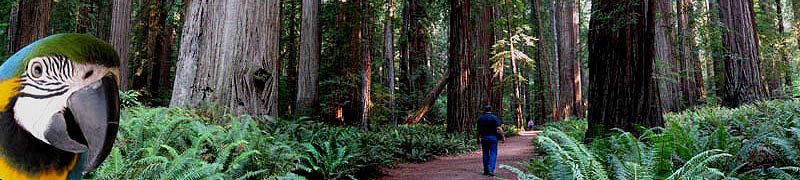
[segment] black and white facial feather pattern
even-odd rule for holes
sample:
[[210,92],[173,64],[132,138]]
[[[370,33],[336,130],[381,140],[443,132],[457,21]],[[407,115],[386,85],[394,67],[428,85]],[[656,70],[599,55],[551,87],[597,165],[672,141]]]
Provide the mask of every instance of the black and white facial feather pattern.
[[52,143],[45,138],[45,132],[51,124],[51,117],[56,114],[63,112],[67,106],[68,100],[72,93],[83,88],[101,79],[107,74],[118,74],[118,70],[116,70],[99,65],[89,64],[77,64],[62,56],[52,56],[31,59],[20,79],[21,86],[20,93],[13,108],[15,112],[14,116],[18,124],[38,139],[48,144]]

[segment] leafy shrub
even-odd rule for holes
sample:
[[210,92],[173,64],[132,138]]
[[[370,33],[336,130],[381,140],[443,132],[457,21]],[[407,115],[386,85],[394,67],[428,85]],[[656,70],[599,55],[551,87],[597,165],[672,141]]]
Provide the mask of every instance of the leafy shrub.
[[193,110],[174,108],[149,108],[136,105],[125,109],[121,116],[121,126],[116,145],[105,163],[88,178],[95,179],[276,179],[304,177],[311,179],[343,179],[361,177],[374,177],[377,167],[390,167],[396,163],[406,161],[426,161],[435,156],[470,152],[476,150],[473,139],[461,134],[454,135],[446,133],[444,126],[400,126],[396,129],[388,128],[375,128],[371,131],[364,131],[354,128],[329,126],[308,118],[288,119],[237,117],[225,114],[217,108],[211,107]]
[[[581,120],[549,124],[542,135],[537,138],[535,147],[539,151],[544,152],[544,156],[522,164],[526,171],[515,171],[520,174],[521,179],[796,179],[800,178],[800,117],[800,101],[768,101],[733,109],[714,107],[703,107],[677,114],[666,114],[666,127],[646,130],[638,137],[627,132],[619,131],[607,137],[598,139],[587,145],[581,143],[586,126],[586,120]],[[510,166],[500,166],[514,171]]]
[[127,91],[121,91],[119,92],[121,107],[125,108],[130,107],[142,106],[142,104],[139,100],[139,97],[142,95],[138,92],[133,90],[129,90]]

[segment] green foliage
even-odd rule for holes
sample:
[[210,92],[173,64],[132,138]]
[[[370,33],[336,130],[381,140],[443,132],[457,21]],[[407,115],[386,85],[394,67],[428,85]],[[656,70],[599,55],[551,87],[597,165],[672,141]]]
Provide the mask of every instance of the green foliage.
[[197,110],[188,110],[176,108],[147,108],[137,105],[135,91],[121,92],[126,109],[122,113],[120,129],[116,145],[105,163],[88,178],[95,179],[277,179],[305,177],[311,179],[343,179],[361,177],[374,177],[377,167],[389,167],[396,163],[406,161],[426,161],[436,156],[470,152],[476,150],[473,139],[462,135],[446,134],[444,126],[401,126],[396,129],[376,128],[372,131],[363,131],[349,127],[332,127],[307,118],[289,119],[235,117],[219,112],[214,106]]
[[121,91],[119,92],[121,107],[125,108],[132,107],[142,106],[142,104],[139,100],[139,97],[142,95],[138,92],[133,90],[128,90],[126,91]]
[[642,130],[642,134],[637,137],[630,133],[619,130],[608,137],[596,139],[590,144],[581,144],[587,121],[581,120],[549,124],[542,135],[536,138],[536,146],[545,156],[522,164],[528,171],[517,173],[524,175],[524,179],[757,179],[800,179],[800,154],[800,117],[800,101],[794,101],[768,101],[733,109],[710,107],[699,108],[678,114],[669,114],[665,116],[667,127]]

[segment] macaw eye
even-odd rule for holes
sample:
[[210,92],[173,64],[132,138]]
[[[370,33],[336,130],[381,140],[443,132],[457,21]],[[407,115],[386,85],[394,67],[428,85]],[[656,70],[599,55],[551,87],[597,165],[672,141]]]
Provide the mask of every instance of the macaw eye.
[[43,65],[39,62],[34,62],[31,67],[31,76],[35,78],[38,78],[42,76],[43,72]]

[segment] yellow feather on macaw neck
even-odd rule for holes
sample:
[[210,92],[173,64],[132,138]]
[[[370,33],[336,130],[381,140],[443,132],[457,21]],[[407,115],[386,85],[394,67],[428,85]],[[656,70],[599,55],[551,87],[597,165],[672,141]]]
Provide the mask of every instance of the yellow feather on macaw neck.
[[30,173],[18,170],[9,164],[5,158],[5,157],[0,156],[0,179],[21,180],[55,180],[66,179],[68,175],[72,168],[76,165],[77,161],[77,154],[73,159],[68,168],[59,170],[54,168],[45,171],[38,174],[30,174]]
[[19,88],[21,84],[20,79],[21,78],[12,78],[6,80],[0,81],[0,111],[5,110],[7,105],[8,105],[12,98],[18,94],[19,94]]
[[[32,179],[34,180],[39,179],[43,180],[66,179],[69,173],[77,163],[77,156],[76,154],[69,166],[64,169],[59,169],[53,168],[37,174],[31,174],[27,172],[19,170],[8,162],[7,158],[0,154],[0,179],[21,180]],[[11,99],[19,93],[20,82],[20,78],[13,78],[0,81],[0,111],[5,110]],[[1,148],[0,152],[2,152]]]

